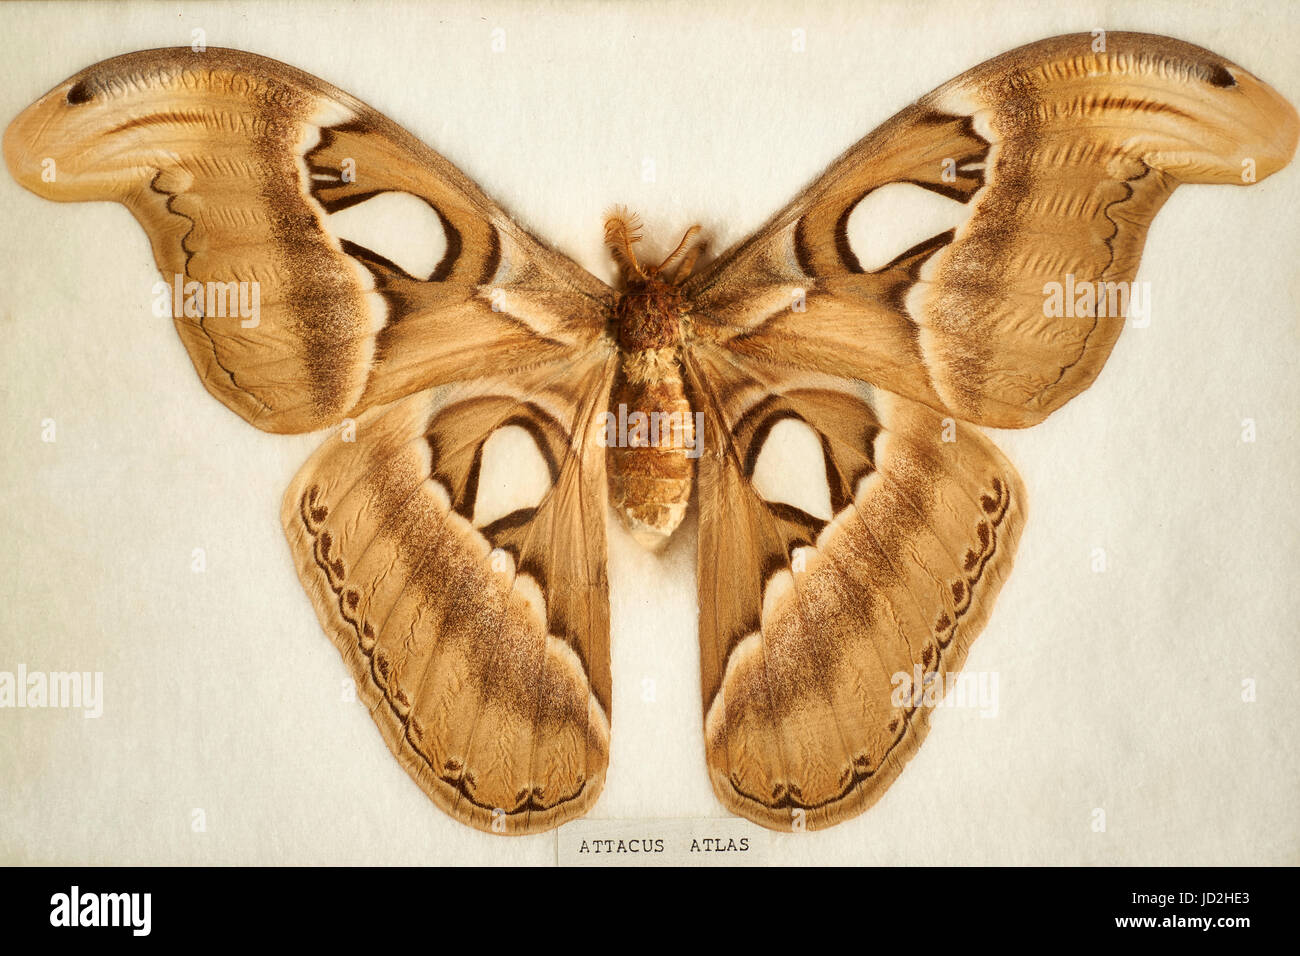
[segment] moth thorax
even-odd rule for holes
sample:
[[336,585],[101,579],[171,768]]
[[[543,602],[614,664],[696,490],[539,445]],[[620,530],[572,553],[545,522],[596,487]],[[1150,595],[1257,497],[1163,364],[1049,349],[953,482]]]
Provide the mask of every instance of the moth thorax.
[[655,277],[630,282],[627,289],[620,298],[616,310],[619,346],[626,352],[633,353],[649,349],[658,350],[675,347],[681,340],[680,320],[683,313],[682,299],[676,287]]

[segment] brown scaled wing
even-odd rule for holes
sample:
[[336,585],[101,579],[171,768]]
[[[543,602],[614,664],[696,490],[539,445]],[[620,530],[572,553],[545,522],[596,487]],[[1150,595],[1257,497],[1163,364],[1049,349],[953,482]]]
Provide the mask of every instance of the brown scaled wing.
[[[1011,565],[1025,513],[1025,492],[1014,470],[990,442],[966,424],[1021,428],[1038,422],[1093,383],[1123,326],[1124,317],[1048,317],[1043,306],[1046,283],[1132,282],[1150,220],[1176,186],[1183,182],[1242,183],[1247,160],[1260,180],[1288,163],[1297,142],[1297,113],[1276,92],[1240,68],[1205,50],[1166,37],[1108,32],[1105,52],[1094,52],[1092,35],[1062,36],[1023,47],[986,62],[921,99],[858,143],[762,229],[685,284],[695,329],[686,362],[696,404],[710,414],[705,454],[700,461],[700,632],[707,755],[714,790],[728,808],[770,828],[825,827],[855,815],[880,798],[924,738],[930,717],[913,675],[948,683],[958,672]],[[848,215],[872,189],[907,182],[963,202],[970,209],[963,224],[916,246],[876,271],[865,271],[848,241]],[[802,420],[820,437],[834,512],[828,520],[761,499],[750,481],[762,436],[785,416]]]

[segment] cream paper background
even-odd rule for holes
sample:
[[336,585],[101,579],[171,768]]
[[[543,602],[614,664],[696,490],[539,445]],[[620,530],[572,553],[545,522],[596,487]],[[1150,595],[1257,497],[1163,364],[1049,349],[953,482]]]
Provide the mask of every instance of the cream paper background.
[[[771,836],[769,859],[791,863],[1300,863],[1296,694],[1297,448],[1300,163],[1263,184],[1179,189],[1154,222],[1138,279],[1150,282],[1155,305],[1150,328],[1126,330],[1096,385],[1036,429],[994,436],[1023,474],[1032,502],[1016,567],[966,668],[999,675],[998,717],[945,707],[906,772],[872,811],[825,833]],[[120,205],[48,204],[0,174],[0,401],[4,407],[0,468],[0,669],[104,671],[104,716],[93,721],[71,711],[0,710],[0,863],[553,863],[555,835],[500,840],[457,824],[429,803],[387,751],[363,707],[341,700],[345,671],[297,581],[277,519],[281,492],[320,437],[259,434],[205,394],[170,324],[148,312],[155,271],[144,234]],[[602,211],[618,201],[638,209],[661,247],[698,219],[719,250],[750,233],[860,136],[933,87],[1003,50],[1056,34],[1102,27],[1166,33],[1207,47],[1248,68],[1300,104],[1300,8],[1290,4],[965,3],[832,5],[684,3],[594,4],[0,5],[0,118],[5,122],[47,89],[94,61],[136,49],[187,44],[199,26],[210,44],[245,48],[292,63],[362,97],[447,156],[525,225],[607,281],[614,275],[600,242]],[[703,768],[690,521],[661,560],[612,531],[614,742],[607,787],[589,819],[722,817]],[[57,421],[57,442],[39,440],[44,418]],[[206,550],[207,572],[191,572],[192,549]],[[791,52],[793,29],[806,30],[807,52]],[[1105,574],[1090,570],[1096,547],[1109,555]],[[1244,418],[1255,419],[1259,440],[1242,443]],[[492,53],[491,30],[505,29],[506,50]],[[1244,679],[1256,681],[1258,701],[1242,702]],[[655,160],[656,182],[642,182],[643,158]],[[193,809],[205,811],[206,833],[191,830]],[[1092,831],[1094,808],[1106,811],[1106,832]]]

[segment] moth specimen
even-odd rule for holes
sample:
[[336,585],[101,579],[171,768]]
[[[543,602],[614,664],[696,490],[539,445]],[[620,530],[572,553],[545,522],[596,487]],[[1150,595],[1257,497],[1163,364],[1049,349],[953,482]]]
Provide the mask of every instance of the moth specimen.
[[[166,282],[177,280],[173,321],[208,392],[257,428],[278,433],[310,432],[355,419],[354,441],[334,433],[298,473],[283,499],[282,521],[301,580],[392,752],[422,789],[451,816],[486,831],[536,833],[587,812],[607,773],[611,687],[605,522],[609,504],[640,541],[654,548],[674,533],[694,494],[699,506],[699,628],[706,755],[714,790],[728,809],[770,828],[824,827],[858,814],[881,796],[925,737],[930,709],[897,692],[896,674],[956,675],[1010,568],[1025,515],[1025,491],[1015,469],[976,427],[1029,427],[1091,385],[1121,332],[1125,312],[1102,303],[1134,278],[1149,222],[1177,184],[1255,182],[1285,166],[1297,145],[1298,115],[1271,87],[1209,51],[1161,36],[1115,33],[1056,37],[999,55],[927,95],[856,144],[756,234],[710,262],[701,260],[695,229],[660,266],[639,262],[635,218],[611,213],[605,235],[624,277],[617,292],[531,236],[443,158],[356,98],[289,66],[242,51],[151,50],[100,62],[63,82],[11,122],[3,142],[8,169],[28,189],[51,200],[119,200],[139,219]],[[849,216],[866,195],[895,182],[931,190],[966,206],[964,221],[880,265],[862,263],[849,240]],[[437,266],[419,275],[329,229],[329,215],[390,192],[418,197],[438,215],[447,246]],[[763,498],[752,479],[772,430],[791,419],[818,436],[830,498],[826,514]],[[541,499],[497,516],[476,509],[485,444],[507,427],[531,436],[550,476]],[[202,300],[204,287],[256,286],[258,321]],[[1065,282],[1102,290],[1084,308],[1048,309],[1046,288]],[[612,442],[608,423],[619,408],[629,436]]]

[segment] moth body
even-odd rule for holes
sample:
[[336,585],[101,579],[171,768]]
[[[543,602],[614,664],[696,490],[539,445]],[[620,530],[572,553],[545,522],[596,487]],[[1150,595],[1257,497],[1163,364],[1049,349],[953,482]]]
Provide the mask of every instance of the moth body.
[[[680,322],[675,295],[668,295],[662,287],[629,291],[620,299],[618,311],[621,366],[614,383],[606,425],[607,466],[611,501],[624,524],[641,545],[656,550],[662,547],[684,518],[693,484],[697,444],[694,412],[685,392],[680,363]],[[667,284],[653,279],[651,285],[663,287]]]
[[[626,287],[615,309],[616,333],[621,359],[605,420],[608,484],[611,502],[625,526],[639,543],[653,551],[663,547],[682,520],[688,506],[702,431],[685,389],[681,368],[682,320],[686,310],[678,285],[689,272],[695,258],[688,246],[698,227],[690,229],[676,250],[658,267],[641,267],[630,247],[641,237],[635,219],[621,212],[608,217],[605,236],[623,269]],[[671,281],[661,277],[665,268],[680,261]]]

